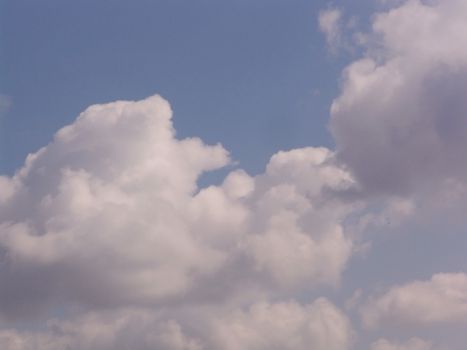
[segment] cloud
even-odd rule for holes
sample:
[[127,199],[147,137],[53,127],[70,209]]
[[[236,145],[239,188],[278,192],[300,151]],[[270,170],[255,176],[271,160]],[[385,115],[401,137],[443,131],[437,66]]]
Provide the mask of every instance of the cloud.
[[98,350],[124,349],[145,350],[153,349],[168,350],[235,350],[239,349],[266,350],[275,348],[295,350],[303,350],[311,348],[334,350],[347,350],[353,341],[353,332],[346,316],[326,299],[318,299],[311,304],[301,305],[293,301],[277,303],[258,302],[246,309],[212,310],[208,313],[198,310],[195,317],[182,312],[180,322],[155,312],[136,310],[90,312],[70,320],[50,320],[45,330],[37,331],[20,331],[12,329],[0,331],[0,345],[3,350],[58,350],[65,349]]
[[[195,204],[189,202],[196,189],[196,180],[202,172],[220,167],[228,163],[228,153],[220,146],[206,146],[197,138],[176,141],[170,119],[171,113],[168,103],[156,96],[139,102],[118,102],[90,107],[78,117],[75,123],[62,129],[56,134],[53,142],[28,158],[25,165],[13,178],[2,181],[4,186],[10,186],[0,212],[0,244],[5,255],[0,271],[2,280],[0,309],[8,313],[32,308],[36,303],[40,305],[49,298],[65,298],[92,304],[136,302],[148,302],[185,292],[197,277],[215,271],[226,258],[224,251],[203,242],[201,231],[198,236],[188,228],[189,214]],[[231,221],[243,218],[233,216],[237,207],[231,206]]]
[[[332,102],[330,127],[337,143],[336,152],[319,146],[277,152],[270,159],[264,172],[253,177],[241,169],[233,169],[218,186],[198,187],[201,174],[233,165],[223,145],[208,145],[197,137],[181,139],[174,132],[170,104],[158,95],[139,101],[119,101],[89,107],[71,124],[58,131],[50,143],[29,156],[14,176],[0,176],[0,323],[0,347],[8,350],[77,349],[154,349],[169,350],[306,349],[349,350],[355,338],[349,319],[327,298],[314,299],[319,293],[337,290],[350,260],[359,247],[359,232],[383,228],[389,221],[398,225],[411,218],[437,221],[435,213],[465,202],[467,168],[463,154],[467,146],[467,105],[464,96],[467,78],[467,7],[464,1],[452,0],[424,2],[413,0],[375,16],[363,57],[348,66],[343,75],[341,95]],[[359,309],[366,329],[441,326],[467,321],[467,276],[462,273],[435,274],[430,280],[397,285],[361,303],[368,290],[359,284],[347,304],[349,313]],[[337,8],[321,12],[318,22],[332,50],[343,46],[342,13]],[[434,350],[432,343],[415,337],[400,343],[381,338],[371,345],[372,350]],[[376,194],[382,195],[383,204],[367,199]],[[44,327],[28,327],[31,321]],[[355,200],[356,189],[364,193]],[[343,289],[337,297],[347,298]]]
[[448,325],[457,322],[467,322],[467,275],[463,273],[445,273],[433,275],[429,281],[416,281],[404,285],[392,287],[389,291],[379,296],[371,298],[367,304],[362,307],[362,319],[365,326],[369,328],[375,328],[392,325],[418,327],[425,327],[431,325]]
[[283,286],[303,285],[310,281],[336,285],[339,281],[341,273],[352,251],[352,243],[344,234],[340,219],[346,216],[353,207],[326,197],[324,190],[346,188],[352,185],[353,181],[346,171],[336,166],[332,161],[333,153],[323,148],[305,148],[286,152],[280,152],[272,157],[267,167],[266,173],[258,178],[258,195],[255,214],[256,221],[255,226],[261,225],[246,239],[246,251],[255,259],[255,269],[266,273],[275,282]]
[[404,343],[397,343],[391,342],[385,339],[380,339],[371,345],[371,350],[434,350],[432,343],[419,338],[412,338]]
[[364,56],[348,66],[343,73],[341,94],[332,103],[330,128],[336,140],[338,157],[348,165],[366,191],[373,193],[406,194],[450,178],[465,181],[467,168],[464,158],[464,151],[467,147],[467,103],[464,94],[467,88],[467,6],[464,0],[448,0],[424,2],[415,0],[406,2],[400,6],[375,16]]
[[302,306],[294,302],[289,302],[273,304],[265,303],[258,303],[254,305],[247,311],[238,310],[230,314],[216,323],[214,334],[214,348],[227,350],[248,349],[258,350],[277,349],[302,350],[313,348],[314,349],[340,350],[349,349],[353,340],[353,332],[348,319],[326,299],[322,298],[315,301],[311,304]]
[[[207,145],[197,138],[178,139],[172,126],[170,105],[158,95],[139,101],[120,101],[89,107],[71,124],[58,131],[52,142],[27,158],[25,164],[14,176],[0,178],[2,193],[0,204],[0,317],[9,325],[35,319],[49,322],[45,330],[2,328],[0,342],[5,349],[113,349],[118,348],[184,350],[240,348],[265,349],[280,345],[292,349],[305,349],[311,344],[333,350],[346,349],[351,341],[351,328],[347,318],[333,305],[324,298],[304,305],[290,300],[323,286],[337,287],[355,245],[346,235],[342,220],[358,206],[339,198],[335,193],[355,185],[354,180],[335,160],[335,154],[326,148],[305,148],[280,152],[272,156],[264,173],[253,177],[240,169],[231,171],[220,185],[198,188],[197,181],[202,173],[229,165],[228,152],[220,145]],[[50,319],[58,311],[62,316]]]
[[71,320],[62,320],[54,319],[47,322],[46,331],[21,331],[10,329],[0,331],[0,347],[5,350],[61,350],[65,349],[98,350],[128,349],[141,350],[159,349],[164,350],[199,350],[203,349],[198,340],[184,334],[179,323],[173,320],[164,321],[159,319],[155,314],[144,311],[129,310],[124,312],[88,313]]
[[319,13],[318,22],[319,28],[321,32],[325,35],[327,45],[331,52],[336,53],[342,43],[342,13],[340,9],[336,8],[331,8],[322,11]]

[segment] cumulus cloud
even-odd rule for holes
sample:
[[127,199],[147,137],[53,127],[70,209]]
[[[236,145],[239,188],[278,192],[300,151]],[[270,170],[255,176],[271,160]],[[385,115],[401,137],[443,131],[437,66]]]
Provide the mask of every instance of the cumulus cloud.
[[371,350],[436,350],[432,344],[432,343],[419,338],[412,338],[404,343],[399,343],[391,342],[386,339],[380,339],[371,345]]
[[128,349],[141,350],[159,349],[164,350],[199,350],[204,349],[198,340],[184,334],[179,323],[173,320],[162,321],[153,313],[132,310],[124,312],[88,313],[71,320],[63,320],[53,319],[48,321],[46,331],[20,331],[13,329],[0,330],[0,347],[5,350],[61,350],[65,349],[98,350]]
[[365,190],[374,193],[407,194],[419,188],[450,178],[465,181],[467,173],[464,151],[467,147],[467,103],[465,97],[467,86],[467,6],[464,0],[423,1],[413,0],[374,17],[371,34],[369,32],[365,56],[351,64],[344,70],[341,95],[332,103],[330,127],[336,141],[338,155],[351,169]]
[[433,275],[431,279],[427,281],[416,281],[404,285],[392,287],[389,291],[379,296],[371,298],[369,302],[362,307],[362,318],[366,327],[373,328],[377,328],[381,326],[398,325],[403,325],[415,327],[421,327],[431,325],[453,324],[454,322],[467,321],[467,275],[463,273],[445,273]]
[[280,152],[273,156],[267,167],[266,173],[257,179],[258,190],[256,195],[254,233],[246,239],[246,251],[255,259],[255,269],[264,272],[280,285],[291,286],[310,280],[336,285],[339,281],[342,270],[351,253],[352,243],[344,234],[340,221],[349,211],[349,206],[326,197],[326,189],[338,190],[352,185],[353,181],[346,171],[336,166],[332,160],[333,155],[328,149],[306,148],[287,152]]
[[[355,338],[349,319],[327,298],[314,299],[317,293],[338,288],[352,254],[359,249],[355,232],[381,227],[389,221],[399,224],[415,214],[420,203],[436,195],[438,201],[429,207],[434,213],[444,203],[465,202],[467,166],[463,159],[467,143],[467,104],[464,95],[467,88],[467,5],[461,0],[409,1],[374,17],[371,33],[367,37],[364,57],[345,68],[340,96],[332,103],[330,127],[338,145],[335,152],[326,148],[307,147],[275,153],[263,173],[253,176],[241,169],[233,169],[218,186],[198,187],[201,174],[231,165],[228,151],[221,145],[208,145],[198,138],[178,138],[172,124],[170,104],[158,95],[139,101],[120,101],[88,107],[73,123],[59,130],[49,144],[27,157],[24,165],[12,176],[0,176],[0,326],[0,347],[9,350],[86,349],[237,350],[289,349],[350,350]],[[396,286],[361,303],[367,292],[364,285],[347,301],[348,311],[359,310],[366,329],[447,325],[467,321],[467,275],[460,273],[435,274],[431,279]],[[334,8],[320,13],[319,24],[331,49],[342,46],[342,12]],[[382,338],[370,345],[372,350],[434,350],[432,343],[415,337],[398,343]],[[384,204],[362,201],[365,196],[351,197],[357,189],[366,194],[383,194]],[[45,327],[24,327],[32,318],[47,320]],[[428,187],[431,197],[419,194]]]
[[20,331],[13,329],[0,330],[0,346],[5,350],[53,350],[70,349],[93,350],[128,349],[143,350],[155,349],[166,350],[230,350],[249,349],[256,350],[279,349],[302,350],[310,348],[336,350],[346,350],[351,346],[353,339],[353,332],[349,322],[345,315],[326,299],[319,299],[310,304],[302,305],[295,302],[270,303],[264,302],[255,303],[245,310],[236,308],[218,313],[219,310],[208,313],[198,310],[197,318],[190,320],[190,313],[181,313],[181,322],[189,325],[184,327],[177,321],[157,312],[134,310],[95,312],[85,314],[70,320],[60,320],[56,319],[48,321],[46,329],[41,331]]
[[[91,107],[81,114],[75,123],[60,130],[51,144],[29,157],[24,167],[11,179],[5,178],[1,185],[8,188],[1,213],[0,243],[7,261],[1,272],[8,283],[0,287],[3,301],[22,288],[26,304],[51,294],[89,304],[149,303],[186,295],[205,279],[214,279],[232,264],[237,264],[244,260],[244,279],[251,273],[277,286],[291,287],[304,285],[336,284],[351,253],[352,243],[343,233],[339,220],[346,212],[346,206],[337,204],[323,194],[323,189],[347,186],[353,181],[346,172],[332,163],[332,153],[325,149],[309,148],[279,153],[272,158],[265,173],[254,179],[242,171],[233,171],[222,185],[198,190],[195,182],[201,173],[226,165],[229,161],[227,152],[220,146],[206,146],[197,138],[177,140],[172,129],[170,106],[158,96],[137,102],[119,102]],[[2,308],[16,307],[9,303]]]
[[[197,138],[177,139],[172,125],[170,105],[158,95],[139,101],[121,101],[89,107],[71,124],[58,131],[52,142],[27,158],[24,166],[11,177],[1,177],[0,218],[0,314],[4,320],[20,321],[43,315],[58,308],[71,311],[76,307],[93,312],[50,321],[46,331],[3,329],[0,339],[6,349],[112,349],[118,344],[132,344],[133,349],[202,349],[235,349],[235,345],[255,349],[272,348],[269,332],[277,333],[274,342],[302,350],[310,343],[332,349],[345,349],[350,340],[350,326],[344,316],[329,302],[323,299],[304,306],[294,302],[257,304],[259,298],[267,300],[287,295],[291,297],[324,286],[336,287],[353,251],[353,242],[346,234],[342,221],[356,206],[341,200],[334,193],[354,185],[353,177],[335,161],[334,153],[324,148],[306,148],[279,152],[272,157],[264,173],[252,177],[241,169],[232,171],[219,186],[198,188],[197,181],[201,174],[230,164],[228,153],[221,145],[207,145]],[[184,309],[210,304],[211,310],[190,323]],[[181,323],[187,322],[190,330],[204,324],[194,337],[184,334]],[[233,311],[246,305],[249,311]],[[160,309],[174,316],[160,315]],[[265,321],[268,317],[276,318],[275,322]],[[245,336],[241,329],[249,329]]]
[[[190,201],[196,189],[196,178],[204,171],[220,167],[228,163],[228,153],[220,146],[206,146],[198,139],[175,140],[171,120],[169,103],[156,96],[139,102],[118,102],[90,107],[78,117],[75,123],[60,130],[56,135],[53,142],[28,158],[25,165],[13,178],[4,180],[2,185],[9,188],[0,212],[0,243],[3,253],[3,262],[0,272],[3,282],[0,291],[3,311],[18,311],[22,308],[30,310],[36,301],[38,305],[48,298],[69,298],[92,304],[151,301],[184,292],[198,276],[214,272],[226,258],[225,253],[212,245],[203,243],[202,236],[205,232],[190,232],[188,221],[197,217],[188,217],[194,206]],[[234,216],[237,207],[232,205],[231,220],[242,220],[242,216]]]
[[311,304],[302,306],[294,302],[276,303],[278,304],[261,303],[255,304],[246,311],[238,310],[217,321],[214,329],[214,338],[215,348],[228,350],[247,349],[257,350],[278,349],[300,350],[311,349],[343,350],[349,349],[352,343],[353,333],[348,319],[326,299],[321,298]]

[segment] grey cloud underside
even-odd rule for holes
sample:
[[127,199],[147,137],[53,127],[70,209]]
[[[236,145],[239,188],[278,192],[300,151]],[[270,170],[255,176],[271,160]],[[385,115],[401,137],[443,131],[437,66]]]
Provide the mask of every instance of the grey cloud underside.
[[[361,259],[378,275],[382,267],[366,257],[389,222],[402,231],[440,221],[448,231],[454,227],[452,217],[464,228],[467,187],[467,96],[467,2],[459,0],[404,2],[374,17],[371,32],[358,37],[365,50],[363,57],[350,64],[343,73],[341,93],[332,104],[330,126],[338,147],[334,150],[310,147],[274,153],[263,173],[253,176],[234,168],[219,185],[198,189],[197,182],[203,173],[232,165],[227,151],[220,145],[208,145],[198,138],[178,139],[173,127],[171,105],[158,95],[139,101],[120,101],[88,107],[73,123],[58,131],[50,143],[29,157],[13,177],[0,176],[0,348],[8,350],[105,350],[109,349],[208,350],[352,350],[461,350],[463,333],[452,338],[453,328],[467,325],[467,278],[464,271],[431,271],[429,276],[418,276],[407,260],[407,270],[413,272],[412,281],[402,280],[394,285],[360,285],[355,293],[343,284],[343,273],[353,277],[353,259]],[[339,37],[341,12],[321,12],[321,27],[333,45]],[[398,259],[398,251],[382,252]]]
[[467,89],[467,48],[466,2],[454,1],[436,1],[431,7],[419,1],[410,1],[402,6],[377,16],[373,23],[373,31],[368,41],[378,43],[369,45],[367,54],[345,69],[342,86],[342,93],[332,104],[330,126],[336,141],[338,155],[352,170],[366,191],[390,194],[409,194],[421,186],[431,186],[446,178],[465,180],[467,173],[464,151],[467,147],[467,103],[465,98]]
[[2,348],[13,349],[56,350],[67,349],[130,349],[140,350],[159,349],[163,350],[236,349],[306,349],[310,346],[334,350],[346,348],[352,336],[350,326],[346,317],[328,301],[324,299],[319,299],[311,304],[301,305],[294,302],[287,302],[272,304],[263,302],[254,304],[246,310],[237,309],[227,310],[197,310],[195,317],[185,312],[182,322],[191,324],[186,330],[176,321],[156,312],[128,310],[93,313],[88,313],[73,320],[49,322],[47,331],[39,333],[11,330],[0,331],[0,344]]

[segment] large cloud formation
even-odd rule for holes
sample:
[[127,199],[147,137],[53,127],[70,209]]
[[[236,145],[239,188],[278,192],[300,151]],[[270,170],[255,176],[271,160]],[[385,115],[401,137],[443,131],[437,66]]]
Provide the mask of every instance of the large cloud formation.
[[[361,231],[376,231],[390,222],[400,225],[417,214],[418,221],[440,217],[465,200],[467,168],[463,153],[467,148],[467,3],[462,0],[425,1],[409,0],[375,16],[369,34],[359,36],[365,54],[344,70],[341,93],[332,104],[330,127],[336,141],[336,150],[308,147],[275,153],[263,173],[253,176],[235,167],[222,145],[208,145],[198,138],[178,139],[172,124],[172,111],[167,101],[156,95],[140,101],[120,101],[88,107],[73,123],[58,131],[51,143],[30,156],[14,176],[0,176],[0,348],[8,350],[105,350],[109,349],[160,350],[348,350],[355,348],[378,350],[430,350],[439,348],[431,327],[446,328],[467,322],[467,278],[465,272],[434,274],[430,280],[421,280],[416,270],[412,279],[376,293],[374,286],[361,285],[347,303],[343,300],[355,292],[340,287],[346,270],[355,251],[364,253],[374,235],[365,236]],[[328,36],[329,45],[339,44],[342,12],[322,11],[320,27]],[[220,184],[202,188],[198,184],[203,173],[223,168],[230,171]],[[363,339],[358,337],[355,323],[338,308],[343,304],[352,305],[347,312],[360,311]],[[448,341],[445,349],[461,349],[465,341]],[[379,274],[378,265],[365,261],[373,270],[365,273]],[[360,245],[362,237],[370,239],[367,245]],[[355,280],[363,280],[359,271]]]
[[[0,296],[0,312],[5,320],[14,320],[64,305],[74,305],[88,309],[128,308],[178,309],[204,303],[223,304],[236,300],[241,306],[286,293],[290,296],[324,285],[336,286],[351,254],[353,243],[345,235],[341,221],[353,206],[338,200],[332,193],[351,186],[353,181],[349,174],[334,162],[332,152],[323,148],[304,148],[276,154],[271,159],[264,174],[252,177],[241,170],[232,171],[220,186],[197,188],[197,181],[201,173],[229,165],[228,152],[219,145],[210,146],[195,138],[177,140],[172,126],[170,105],[158,95],[136,102],[117,102],[89,107],[74,123],[61,129],[49,145],[29,156],[24,166],[12,178],[1,177],[2,194],[0,209],[0,245],[2,253]],[[294,303],[253,307],[250,312],[231,322],[246,323],[227,335],[231,341],[214,346],[218,349],[234,349],[233,342],[245,343],[247,348],[270,349],[265,333],[272,331],[277,334],[277,342],[285,342],[292,333],[304,338],[295,342],[292,349],[304,349],[309,342],[324,344],[330,349],[345,349],[351,339],[345,317],[328,302],[317,301],[312,308]],[[131,316],[116,316],[124,318],[123,325],[110,319],[92,318],[71,326],[59,320],[58,327],[66,329],[64,339],[51,332],[32,336],[14,331],[3,334],[10,344],[24,344],[24,348],[41,348],[50,343],[77,348],[113,348],[96,335],[98,344],[78,346],[73,337],[85,342],[89,324],[100,321],[111,334],[102,337],[118,338],[134,325]],[[150,318],[141,328],[142,335],[154,322],[155,332],[173,331],[179,345],[165,348],[196,348],[194,343],[177,334],[177,323],[157,322]],[[262,313],[291,313],[294,324],[265,324],[261,331]],[[325,325],[336,321],[338,326],[323,333]],[[252,334],[244,335],[241,329],[251,327]],[[309,334],[300,334],[302,327],[309,327]],[[77,334],[66,334],[72,328]]]

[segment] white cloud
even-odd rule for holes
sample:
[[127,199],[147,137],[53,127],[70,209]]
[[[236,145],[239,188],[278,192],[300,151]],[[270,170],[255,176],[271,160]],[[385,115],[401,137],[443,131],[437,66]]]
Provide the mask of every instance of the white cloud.
[[[3,302],[1,308],[14,312],[21,306],[26,309],[49,298],[66,298],[92,304],[136,302],[148,302],[185,292],[199,276],[211,273],[220,267],[226,257],[227,252],[218,249],[202,238],[203,232],[192,232],[190,212],[197,178],[202,172],[224,166],[228,161],[227,152],[220,146],[206,146],[198,139],[175,140],[169,103],[156,96],[139,102],[118,102],[90,107],[72,124],[60,130],[52,143],[28,158],[25,166],[12,179],[2,182],[18,184],[14,189],[10,184],[9,197],[1,208],[0,243],[7,259],[0,272],[4,282],[0,288]],[[18,294],[18,289],[22,289],[21,297],[14,298],[17,304],[5,301]],[[239,205],[232,205],[232,215]]]
[[[45,329],[33,331],[21,331],[13,329],[0,330],[0,347],[4,350],[56,350],[69,349],[92,350],[130,349],[139,350],[238,350],[242,349],[267,350],[276,348],[294,350],[303,350],[311,348],[333,350],[348,350],[353,340],[353,331],[346,316],[326,299],[322,298],[304,306],[292,301],[277,303],[258,302],[245,309],[240,308],[207,310],[197,309],[194,315],[188,311],[183,311],[170,315],[150,310],[113,310],[101,312],[91,312],[66,320],[53,319],[48,321]],[[175,314],[180,320],[172,318]]]
[[448,0],[424,2],[413,0],[393,9],[375,16],[364,57],[350,64],[344,72],[341,95],[334,101],[331,110],[331,130],[336,140],[339,157],[348,164],[366,190],[379,193],[406,194],[420,187],[434,183],[446,178],[465,179],[467,171],[464,159],[464,151],[467,147],[467,117],[467,104],[464,93],[467,88],[467,3],[462,0]]
[[305,148],[288,152],[280,152],[272,157],[265,174],[257,179],[258,188],[255,207],[256,228],[246,241],[246,250],[254,257],[256,269],[268,273],[277,284],[285,286],[304,285],[312,281],[336,285],[339,281],[341,273],[352,251],[352,243],[344,234],[340,221],[348,212],[351,207],[326,198],[325,189],[338,190],[352,185],[353,183],[347,172],[336,166],[332,161],[333,154],[327,149]]
[[318,349],[335,350],[348,350],[353,342],[353,333],[348,319],[333,305],[327,299],[319,299],[311,304],[302,306],[294,302],[276,303],[278,304],[260,303],[254,304],[246,311],[238,310],[216,321],[214,328],[214,345],[213,349],[232,350],[248,349],[253,350],[285,349],[292,350]]
[[386,339],[380,339],[371,345],[371,350],[433,350],[435,349],[431,342],[418,338],[410,338],[407,342],[403,343],[399,343],[391,342]]
[[199,350],[203,349],[199,340],[184,334],[179,323],[173,320],[162,321],[153,312],[131,310],[126,311],[99,313],[88,313],[71,320],[62,320],[54,319],[47,322],[46,331],[21,331],[10,329],[0,331],[0,347],[4,350],[58,350],[69,349],[92,350],[108,350],[121,349],[144,350],[156,349],[165,350]]
[[362,317],[364,325],[369,328],[376,328],[384,326],[404,325],[414,327],[424,327],[430,325],[447,325],[462,321],[467,321],[467,275],[462,273],[434,274],[429,281],[416,281],[400,286],[393,287],[385,293],[379,296],[371,298],[367,304],[362,307]]
[[[273,154],[264,172],[254,177],[239,169],[228,174],[221,185],[198,189],[197,182],[201,174],[230,164],[228,152],[220,145],[207,145],[197,138],[178,139],[172,126],[170,105],[158,95],[136,102],[122,101],[88,107],[74,123],[58,131],[52,142],[28,158],[23,166],[13,177],[0,176],[0,317],[14,326],[0,330],[0,347],[10,350],[77,349],[105,350],[118,348],[175,350],[304,349],[349,350],[354,337],[348,318],[326,298],[305,305],[291,300],[308,300],[309,292],[338,287],[356,245],[345,223],[348,218],[360,230],[383,226],[389,220],[398,224],[415,215],[421,200],[435,196],[439,199],[429,208],[435,212],[442,201],[452,203],[465,193],[467,168],[463,160],[467,142],[467,106],[465,97],[467,70],[467,7],[464,1],[454,0],[424,2],[413,0],[375,17],[364,57],[345,70],[341,95],[333,102],[331,128],[337,143],[337,151],[309,147]],[[436,274],[428,281],[414,281],[373,297],[361,307],[362,319],[367,328],[444,325],[467,320],[467,278],[465,274]],[[342,46],[342,13],[335,8],[320,13],[319,24],[332,50]],[[371,350],[434,350],[431,343],[414,337],[403,344],[381,339],[371,345]],[[28,320],[32,314],[47,319],[41,311],[55,312],[59,308],[65,314],[38,331],[15,328],[14,322]],[[358,186],[365,192],[406,196],[385,196],[383,208],[363,207],[351,198]],[[359,307],[366,286],[358,286],[357,292],[347,302],[349,312]],[[425,186],[433,196],[422,196],[418,190]]]
[[0,205],[3,204],[9,200],[14,194],[16,190],[16,185],[15,181],[8,177],[4,176],[0,176]]
[[[0,243],[2,258],[0,269],[0,314],[6,321],[45,317],[43,311],[79,307],[93,312],[53,321],[47,331],[38,332],[3,329],[1,338],[6,349],[59,349],[109,349],[126,342],[134,349],[199,349],[202,343],[209,349],[234,349],[224,333],[229,324],[231,310],[251,306],[240,319],[257,340],[266,336],[266,330],[279,331],[283,324],[262,324],[258,312],[262,310],[276,318],[276,313],[285,312],[298,319],[276,340],[286,345],[292,335],[297,338],[293,349],[304,349],[306,343],[325,344],[330,349],[344,349],[348,341],[349,326],[344,316],[327,301],[321,300],[306,307],[295,303],[262,304],[255,306],[258,300],[290,299],[320,286],[337,286],[352,253],[353,243],[345,234],[342,220],[355,208],[353,204],[341,201],[334,193],[353,185],[352,177],[336,163],[332,152],[324,148],[306,148],[278,153],[272,157],[264,173],[253,178],[241,170],[232,171],[220,185],[199,189],[196,184],[201,173],[229,164],[228,152],[219,145],[210,146],[195,138],[178,140],[172,127],[170,105],[159,96],[136,102],[121,101],[88,107],[74,123],[58,131],[52,142],[28,158],[24,166],[12,177],[1,177],[2,196],[0,203]],[[207,304],[211,311],[205,312],[194,322],[183,309]],[[214,317],[223,333],[216,338],[216,347],[210,345],[209,320]],[[184,323],[197,334],[183,335]],[[241,333],[227,337],[244,344]],[[156,338],[147,343],[152,333]],[[161,316],[161,307],[168,313]]]

